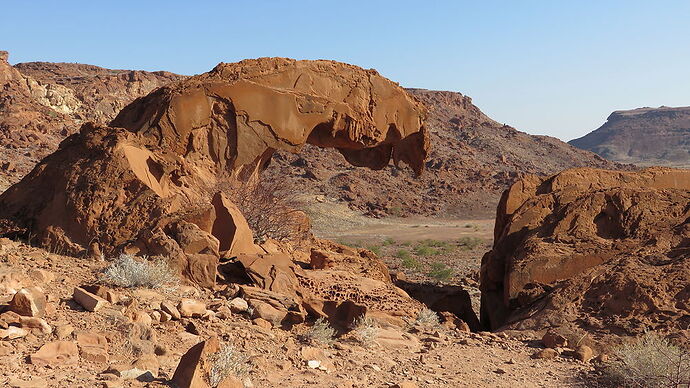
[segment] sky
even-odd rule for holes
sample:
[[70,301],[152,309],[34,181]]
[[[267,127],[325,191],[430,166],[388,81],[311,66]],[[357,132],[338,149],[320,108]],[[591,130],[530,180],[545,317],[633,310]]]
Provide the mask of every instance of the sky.
[[358,1],[299,0],[283,1],[158,1],[154,0],[84,1],[3,0],[3,17],[0,26],[0,50],[10,51],[10,63],[36,61],[88,63],[109,68],[169,71],[188,75],[206,72],[220,62],[233,62],[247,58],[278,56],[302,59],[332,59],[378,70],[381,74],[407,87],[457,91],[473,98],[473,102],[490,117],[529,133],[554,136],[566,141],[583,135],[601,126],[612,111],[647,106],[690,106],[690,1],[585,0],[573,1],[534,0],[488,1]]

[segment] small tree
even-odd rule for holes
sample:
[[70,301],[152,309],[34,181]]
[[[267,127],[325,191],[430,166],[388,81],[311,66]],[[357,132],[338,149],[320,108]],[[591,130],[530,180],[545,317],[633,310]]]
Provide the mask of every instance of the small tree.
[[306,238],[309,231],[309,224],[308,219],[303,211],[299,210],[303,206],[303,202],[299,199],[297,190],[286,182],[270,181],[255,181],[257,182],[238,183],[226,190],[232,200],[238,207],[246,219],[257,241],[262,242],[269,238],[280,240],[300,241]]

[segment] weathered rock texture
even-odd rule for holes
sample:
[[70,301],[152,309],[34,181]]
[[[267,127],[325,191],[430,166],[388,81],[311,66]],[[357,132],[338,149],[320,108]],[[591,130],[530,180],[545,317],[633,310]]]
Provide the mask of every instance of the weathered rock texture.
[[608,118],[606,123],[594,131],[582,137],[568,142],[573,146],[594,152],[610,160],[626,163],[632,163],[645,166],[656,165],[680,167],[690,167],[690,107],[660,107],[658,108],[641,108],[630,110],[613,112]]
[[645,329],[668,330],[689,327],[690,314],[690,171],[665,168],[652,168],[636,172],[620,172],[592,169],[574,169],[565,171],[548,178],[527,177],[515,183],[503,195],[498,208],[493,249],[483,257],[481,272],[482,306],[480,319],[486,328],[496,329],[501,327],[540,330],[551,327],[566,327],[573,330],[585,330],[596,336],[611,334],[637,334]]
[[170,73],[104,69],[96,66],[67,63],[47,63],[41,62],[23,63],[12,66],[7,62],[9,54],[3,50],[0,55],[0,155],[0,190],[17,181],[29,171],[37,161],[54,151],[61,140],[78,129],[80,124],[86,121],[92,121],[104,124],[113,119],[124,106],[138,97],[144,96],[159,86],[185,77]]
[[399,87],[374,71],[330,61],[299,61],[277,58],[264,58],[231,64],[220,64],[210,72],[163,87],[123,109],[109,127],[86,123],[79,132],[62,142],[59,149],[36,166],[31,173],[0,196],[0,234],[32,236],[41,244],[75,254],[95,245],[107,255],[121,249],[154,255],[161,254],[172,257],[189,278],[200,284],[212,286],[219,254],[227,250],[231,255],[261,253],[253,244],[239,213],[218,188],[238,180],[253,179],[267,164],[276,148],[297,153],[304,143],[336,148],[353,164],[381,169],[391,161],[404,163],[420,174],[430,145],[423,126],[424,108]]

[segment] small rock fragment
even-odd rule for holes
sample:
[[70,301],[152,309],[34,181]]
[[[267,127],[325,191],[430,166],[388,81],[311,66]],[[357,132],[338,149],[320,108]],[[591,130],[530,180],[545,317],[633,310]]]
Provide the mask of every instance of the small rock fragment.
[[103,307],[109,303],[106,300],[83,289],[84,288],[76,287],[75,286],[73,294],[73,299],[84,308],[89,311],[95,312],[99,310]]
[[577,359],[581,361],[586,363],[590,361],[594,356],[593,350],[588,346],[584,345],[580,345],[575,351],[575,355]]
[[244,312],[248,310],[248,305],[247,301],[241,298],[237,297],[236,297],[229,302],[229,306],[230,310],[234,313],[240,313]]
[[161,304],[161,310],[166,313],[170,315],[173,320],[177,320],[181,319],[181,313],[173,303],[169,301],[162,301]]
[[77,346],[75,343],[66,341],[54,341],[43,345],[38,351],[30,356],[30,362],[35,365],[44,366],[51,366],[72,365],[77,363],[79,359],[79,354]]
[[567,346],[568,342],[566,338],[559,334],[549,331],[542,337],[542,341],[544,345],[548,348],[562,348]]
[[43,316],[45,312],[46,302],[46,296],[40,288],[36,287],[28,287],[20,290],[15,294],[9,305],[9,309],[22,316],[37,317]]
[[539,351],[532,356],[533,358],[538,359],[553,359],[557,357],[559,353],[555,350],[551,348],[546,348]]

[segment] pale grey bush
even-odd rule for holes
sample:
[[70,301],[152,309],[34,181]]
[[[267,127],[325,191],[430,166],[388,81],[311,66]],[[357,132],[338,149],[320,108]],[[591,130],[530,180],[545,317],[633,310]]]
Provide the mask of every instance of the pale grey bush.
[[101,280],[105,283],[116,286],[128,288],[137,287],[157,288],[168,286],[173,286],[179,283],[179,279],[164,259],[159,257],[149,260],[145,256],[140,260],[136,260],[133,255],[121,254],[117,259],[104,270]]
[[333,342],[336,332],[324,318],[318,318],[307,334],[306,333],[306,338],[311,342],[318,342],[329,345]]
[[231,375],[239,377],[247,373],[249,368],[248,365],[248,359],[243,353],[239,352],[230,345],[224,345],[218,352],[209,356],[211,367],[209,371],[208,381],[211,387],[216,387],[226,378]]
[[374,341],[377,337],[379,333],[379,328],[375,321],[371,318],[364,316],[362,316],[353,322],[353,330],[357,338],[362,344],[366,346],[370,346]]
[[623,345],[614,352],[611,363],[602,370],[608,380],[626,387],[654,388],[661,387],[690,387],[690,350],[674,344],[656,333],[648,332],[633,343]]
[[429,308],[423,308],[418,314],[416,321],[417,324],[432,326],[436,326],[440,325],[440,321],[437,313]]

